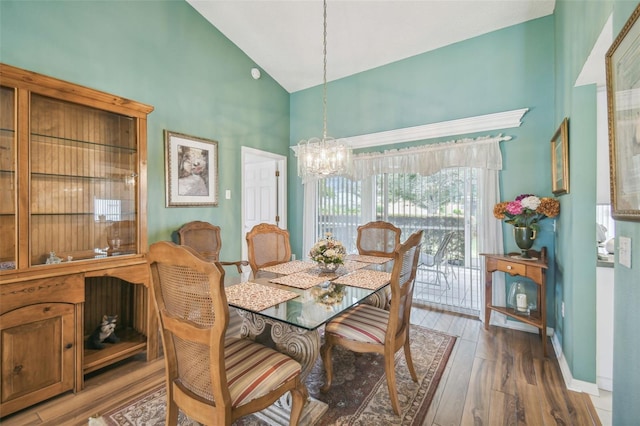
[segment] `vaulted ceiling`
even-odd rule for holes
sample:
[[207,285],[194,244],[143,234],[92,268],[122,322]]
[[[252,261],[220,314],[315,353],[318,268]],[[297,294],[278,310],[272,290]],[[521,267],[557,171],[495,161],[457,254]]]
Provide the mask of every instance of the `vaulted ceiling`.
[[[329,81],[348,76],[503,28],[552,14],[555,6],[554,0],[327,0],[327,77]],[[290,93],[320,84],[323,80],[323,0],[187,0],[196,10],[250,57],[260,69],[266,72]]]

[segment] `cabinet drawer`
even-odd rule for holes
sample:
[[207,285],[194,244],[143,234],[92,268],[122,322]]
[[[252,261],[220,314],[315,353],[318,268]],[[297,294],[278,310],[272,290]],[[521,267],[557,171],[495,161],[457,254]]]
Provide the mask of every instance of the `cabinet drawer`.
[[526,275],[526,265],[514,263],[508,261],[504,261],[498,260],[497,263],[497,270],[502,271],[508,273],[512,275]]
[[54,302],[67,303],[82,303],[84,300],[84,276],[81,274],[74,274],[70,275],[58,276],[49,278],[32,280],[0,286],[0,298],[2,302],[0,314],[3,314],[17,308],[38,303],[50,303]]

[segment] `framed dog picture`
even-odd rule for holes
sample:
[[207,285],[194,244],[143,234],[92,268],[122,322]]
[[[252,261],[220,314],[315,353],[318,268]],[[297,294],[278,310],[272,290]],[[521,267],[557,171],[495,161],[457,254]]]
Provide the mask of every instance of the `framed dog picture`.
[[195,206],[218,206],[218,173],[217,164],[218,160],[217,141],[200,138],[165,130],[165,147],[166,207]]

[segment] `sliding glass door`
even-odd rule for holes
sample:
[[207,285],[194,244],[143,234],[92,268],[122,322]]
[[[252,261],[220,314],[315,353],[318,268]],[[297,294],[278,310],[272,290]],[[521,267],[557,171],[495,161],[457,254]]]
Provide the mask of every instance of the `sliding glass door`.
[[331,178],[318,181],[317,193],[317,235],[321,236],[328,232],[344,243],[349,252],[356,252],[357,226],[375,220],[382,220],[390,222],[402,229],[402,240],[406,239],[410,234],[422,228],[425,232],[421,260],[417,276],[414,302],[463,313],[476,314],[480,311],[480,277],[477,247],[477,208],[482,189],[478,187],[476,169],[462,167],[444,169],[430,176],[422,176],[415,174],[381,174],[364,181],[355,182],[345,178]]

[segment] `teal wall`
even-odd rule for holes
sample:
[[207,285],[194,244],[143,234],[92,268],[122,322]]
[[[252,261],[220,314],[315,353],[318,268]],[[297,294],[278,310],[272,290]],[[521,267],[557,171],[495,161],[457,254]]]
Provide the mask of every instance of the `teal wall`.
[[[520,128],[492,131],[492,135],[503,133],[513,136],[513,140],[501,144],[504,168],[501,174],[503,200],[511,200],[523,192],[551,197],[550,168],[550,139],[556,128],[553,111],[554,54],[553,17],[549,16],[498,31],[329,83],[327,95],[328,134],[339,138],[524,108],[529,108]],[[291,144],[322,133],[322,95],[320,86],[291,94]],[[289,229],[292,234],[293,250],[300,256],[302,249],[302,202],[303,189],[296,174],[295,159],[289,165],[290,182]],[[548,246],[550,258],[554,257],[553,220],[545,220],[534,248]],[[550,268],[548,279],[548,305],[555,305],[554,269]],[[505,225],[505,247],[510,251],[517,251],[510,225]],[[443,138],[447,140],[488,134],[484,133],[476,135],[465,135]],[[555,317],[551,311],[548,316],[549,326],[553,327]],[[402,146],[437,142],[437,140],[413,142]],[[331,67],[331,53],[329,49],[327,67]],[[375,151],[386,149],[378,146]]]
[[[240,147],[244,145],[289,156],[289,223],[294,251],[301,256],[302,192],[289,147],[301,139],[322,134],[321,87],[289,94],[263,72],[261,80],[253,80],[248,73],[254,63],[182,0],[156,1],[1,1],[0,6],[0,61],[155,106],[148,123],[149,241],[168,240],[175,229],[188,220],[203,219],[223,226],[223,258],[234,259],[240,257],[241,226],[237,218],[240,211]],[[574,88],[575,81],[609,14],[613,11],[615,36],[633,11],[637,1],[586,1],[558,0],[555,15],[514,26],[330,83],[328,94],[328,125],[331,136],[344,137],[528,107],[522,127],[502,131],[515,139],[503,143],[502,199],[511,199],[523,192],[551,196],[549,140],[564,117],[570,118],[570,194],[559,197],[562,210],[554,233],[552,220],[545,221],[542,234],[535,245],[549,245],[554,262],[549,292],[550,325],[554,326],[574,378],[595,382],[595,252],[593,248],[595,209],[595,87]],[[634,424],[640,416],[640,334],[636,331],[640,320],[640,223],[617,221],[616,234],[632,238],[632,269],[615,264],[614,425]],[[229,201],[221,197],[219,208],[164,208],[164,129],[219,141],[220,193],[229,188],[234,196]],[[505,225],[505,245],[508,250],[517,249]],[[566,318],[560,316],[559,305],[565,300]]]
[[[611,4],[604,1],[558,1],[555,10],[555,80],[556,84],[555,121],[559,124],[565,116],[569,118],[569,149],[570,193],[560,197],[562,214],[558,217],[556,263],[557,270],[555,310],[558,338],[574,379],[596,383],[596,291],[595,270],[596,266],[595,227],[596,182],[594,173],[584,172],[596,169],[596,86],[573,87],[577,78],[610,13]],[[561,304],[564,300],[565,306],[565,318],[561,317]]]
[[[570,117],[570,146],[571,194],[561,197],[563,213],[558,221],[558,245],[557,249],[558,277],[556,281],[558,297],[564,297],[566,312],[564,320],[558,316],[556,330],[562,329],[562,347],[574,378],[590,382],[595,382],[595,254],[590,243],[595,237],[592,230],[595,219],[595,182],[591,173],[585,171],[595,169],[595,86],[574,88],[575,81],[609,15],[613,12],[613,34],[615,38],[637,5],[638,1],[560,1],[556,5],[555,17],[556,21],[556,93],[555,112],[556,122],[566,116]],[[613,425],[637,424],[640,414],[640,337],[636,327],[640,322],[640,313],[637,307],[640,302],[640,275],[638,271],[640,259],[640,223],[616,221],[616,236],[630,236],[632,243],[632,269],[621,266],[615,258],[614,329]]]
[[[505,198],[512,199],[524,191],[545,196],[551,195],[549,140],[555,125],[553,114],[553,18],[546,17],[459,43],[329,83],[327,96],[328,122],[328,133],[337,138],[395,129],[523,108],[530,108],[521,127],[502,131],[514,137],[512,141],[502,143],[504,170],[501,177]],[[321,86],[291,94],[291,144],[322,133],[322,100]],[[302,203],[293,201],[302,199],[303,189],[296,175],[295,160],[290,162],[290,178],[289,229],[293,236],[295,253],[301,253]],[[517,249],[512,238],[504,238],[508,248]],[[331,53],[329,49],[327,67],[331,67]],[[410,145],[425,144],[424,140]]]
[[[289,94],[263,71],[261,80],[251,78],[250,69],[256,65],[237,47],[212,26],[187,3],[181,0],[162,1],[15,1],[1,0],[0,5],[0,61],[12,65],[90,87],[151,105],[156,108],[148,117],[148,228],[149,242],[171,239],[172,232],[185,222],[198,219],[208,221],[221,226],[223,243],[222,259],[240,259],[242,229],[239,221],[241,185],[238,173],[240,166],[240,149],[242,145],[288,155],[289,127]],[[219,207],[165,208],[164,157],[164,129],[219,141]],[[223,193],[227,189],[232,190],[232,200],[226,200]]]
[[[640,323],[640,259],[640,222],[616,221],[616,238],[621,236],[630,237],[632,249],[631,269],[620,265],[616,254],[615,272],[614,315],[614,355],[613,378],[613,425],[618,426],[637,424],[640,418],[640,355],[640,333],[637,328]],[[614,37],[618,34],[638,3],[634,1],[616,1],[614,6],[613,23]]]

